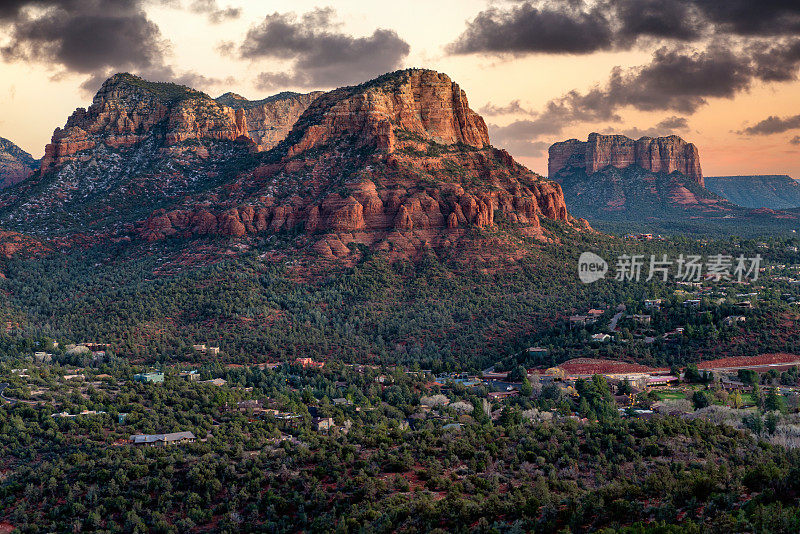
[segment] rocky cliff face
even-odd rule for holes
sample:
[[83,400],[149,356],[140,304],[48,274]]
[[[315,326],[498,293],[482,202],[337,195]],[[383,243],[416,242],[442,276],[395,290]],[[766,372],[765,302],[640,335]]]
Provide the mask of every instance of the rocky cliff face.
[[88,109],[78,108],[63,127],[54,132],[51,143],[47,145],[42,163],[43,170],[61,166],[70,161],[87,161],[93,157],[93,150],[103,146],[112,149],[129,148],[151,138],[156,138],[163,151],[188,140],[238,141],[251,144],[254,150],[269,150],[285,137],[297,119],[320,93],[303,94],[287,93],[259,101],[249,101],[230,92],[216,100],[201,92],[175,84],[150,82],[124,72],[109,78],[94,97],[92,105]]
[[0,189],[4,188],[22,181],[29,177],[38,167],[38,162],[29,154],[7,139],[0,137]]
[[174,210],[156,210],[139,228],[140,236],[151,241],[171,236],[222,235],[237,237],[291,231],[318,236],[313,248],[327,258],[349,254],[348,242],[364,243],[405,255],[428,246],[453,244],[469,229],[493,226],[498,216],[534,235],[541,235],[540,217],[586,225],[569,217],[559,185],[539,177],[516,163],[507,152],[491,148],[484,121],[470,109],[463,91],[444,74],[423,70],[408,70],[388,75],[359,86],[339,89],[318,97],[300,118],[291,133],[272,152],[281,159],[255,169],[229,186],[236,195],[214,206],[197,197]]
[[550,177],[554,177],[563,170],[572,167],[581,167],[590,175],[609,166],[621,169],[632,165],[636,165],[650,172],[669,174],[676,171],[687,176],[700,186],[704,184],[697,147],[676,136],[653,138],[645,137],[635,140],[619,135],[605,135],[591,133],[586,143],[573,139],[551,145],[549,152],[548,172]]
[[411,69],[388,74],[369,82],[320,94],[300,95],[289,92],[255,103],[229,93],[215,100],[187,87],[149,82],[127,74],[113,76],[103,86],[88,109],[76,111],[48,146],[43,171],[32,178],[30,186],[0,198],[0,225],[43,235],[53,232],[106,235],[114,239],[162,240],[172,237],[223,236],[245,240],[268,239],[275,234],[296,236],[294,244],[330,258],[349,254],[354,242],[406,257],[430,247],[456,246],[469,238],[485,239],[497,233],[475,234],[502,221],[503,228],[545,240],[541,219],[548,218],[582,229],[589,226],[568,214],[560,186],[535,174],[515,162],[507,152],[490,147],[485,121],[470,108],[465,93],[446,75],[429,70]]
[[292,156],[315,147],[346,139],[357,147],[372,146],[391,152],[396,148],[398,131],[407,136],[418,136],[422,139],[445,145],[461,143],[480,149],[490,144],[487,129],[482,118],[469,108],[466,94],[445,74],[423,69],[412,69],[385,75],[362,85],[339,89],[326,94],[315,101],[293,131],[288,155]]
[[250,101],[239,95],[232,93],[228,93],[216,99],[217,103],[235,110],[242,118],[245,135],[251,139],[258,151],[270,150],[286,137],[298,119],[318,96],[324,93],[318,91],[305,94],[286,92],[262,100]]

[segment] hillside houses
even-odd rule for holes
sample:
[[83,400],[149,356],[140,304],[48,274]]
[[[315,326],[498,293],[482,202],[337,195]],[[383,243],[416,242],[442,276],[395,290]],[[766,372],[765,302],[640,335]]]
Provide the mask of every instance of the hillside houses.
[[189,431],[178,432],[163,434],[139,434],[130,436],[129,441],[132,445],[138,446],[157,447],[165,447],[173,445],[181,445],[189,443],[193,443],[196,439],[195,435]]

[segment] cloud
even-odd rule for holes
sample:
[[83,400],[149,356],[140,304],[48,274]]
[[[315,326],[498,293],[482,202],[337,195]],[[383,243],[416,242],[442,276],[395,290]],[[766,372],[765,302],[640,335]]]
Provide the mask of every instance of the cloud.
[[492,7],[480,12],[468,23],[464,32],[445,48],[451,54],[521,55],[538,53],[557,54],[586,54],[604,50],[627,50],[642,42],[657,39],[685,42],[698,42],[710,37],[768,37],[795,36],[800,34],[800,3],[795,0],[670,0],[573,0],[562,2],[553,0],[522,1],[508,7]]
[[[146,69],[163,64],[165,44],[157,25],[149,20],[139,4],[124,0],[88,0],[83,2],[72,1],[62,2],[14,2],[16,10],[7,6],[3,12],[5,19],[10,21],[10,42],[0,49],[0,55],[7,61],[30,61],[58,65],[68,71],[88,74],[107,69]],[[37,6],[45,9],[33,15],[21,9],[27,6]]]
[[217,24],[225,21],[240,18],[242,9],[229,7],[225,8],[220,8],[216,0],[193,0],[189,6],[191,12],[207,15],[209,21],[213,24]]
[[689,130],[688,120],[684,117],[671,116],[660,121],[654,126],[649,128],[643,129],[636,127],[621,129],[608,127],[605,131],[610,131],[614,133],[619,133],[628,137],[635,139],[643,137],[662,137],[674,134],[675,132]]
[[490,102],[478,110],[480,114],[487,116],[495,116],[513,114],[536,115],[533,111],[525,108],[520,104],[520,100],[514,100],[504,106],[499,106],[495,105]]
[[410,51],[410,46],[393,31],[379,28],[367,37],[355,37],[342,32],[341,25],[335,21],[335,12],[332,8],[318,9],[298,17],[295,13],[274,13],[267,16],[262,23],[250,29],[244,41],[239,48],[240,57],[254,60],[266,58],[292,61],[291,69],[286,72],[265,72],[258,77],[258,86],[263,89],[291,86],[306,87],[332,87],[362,81],[383,73],[397,69]]
[[800,128],[800,114],[783,118],[776,116],[770,116],[760,121],[754,125],[745,128],[736,133],[748,135],[768,135],[785,132],[791,130]]
[[[179,72],[167,64],[168,44],[157,25],[149,19],[143,7],[157,0],[12,0],[0,2],[0,28],[8,34],[9,39],[0,49],[0,58],[7,62],[22,61],[40,63],[53,68],[55,80],[67,74],[81,74],[87,76],[81,86],[87,93],[96,90],[105,79],[116,72],[130,71],[152,80],[197,85],[210,85],[219,81],[190,72]],[[216,2],[200,1],[194,3],[192,8],[204,10],[215,8]],[[173,4],[168,0],[162,0],[156,3]]]
[[527,2],[507,10],[492,8],[481,12],[469,23],[466,31],[447,47],[447,51],[453,54],[487,53],[516,55],[533,52],[560,53],[586,53],[612,48],[613,32],[607,15],[600,8],[590,8],[582,1],[561,4],[549,4],[539,7]]
[[[794,54],[800,40],[783,39],[760,47],[753,45],[743,49],[725,41],[717,41],[698,51],[685,46],[663,47],[655,51],[649,63],[628,69],[614,68],[606,82],[585,91],[573,90],[549,101],[538,111],[525,110],[517,101],[506,106],[486,105],[491,115],[517,112],[529,116],[504,126],[494,126],[490,129],[497,146],[517,146],[527,151],[534,150],[534,144],[545,138],[561,134],[566,128],[578,124],[621,120],[620,112],[627,108],[648,112],[675,112],[683,114],[692,114],[713,98],[731,98],[748,89],[757,81],[769,81],[772,75],[770,69],[765,69],[763,52],[767,50],[788,59],[783,68],[784,75],[790,79],[796,79],[800,58],[795,59]],[[683,129],[689,124],[684,117],[673,116],[648,129],[629,128],[626,133],[632,136],[660,134]]]
[[797,35],[800,31],[800,4],[794,0],[726,0],[722,1],[692,0],[692,4],[698,7],[706,18],[717,27],[717,31],[741,35],[760,36]]

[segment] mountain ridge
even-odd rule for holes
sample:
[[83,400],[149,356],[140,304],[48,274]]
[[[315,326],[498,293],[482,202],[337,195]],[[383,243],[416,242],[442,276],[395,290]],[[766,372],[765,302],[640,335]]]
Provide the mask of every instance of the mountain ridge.
[[766,208],[779,210],[800,207],[800,183],[787,175],[741,175],[737,176],[726,176],[706,177],[707,188],[713,192],[737,204],[751,208]]
[[12,230],[43,236],[80,234],[96,238],[155,240],[212,236],[245,239],[285,232],[299,232],[306,248],[329,258],[348,256],[355,242],[405,256],[417,254],[429,247],[449,247],[469,234],[469,229],[493,226],[496,213],[524,234],[545,239],[540,217],[561,221],[579,230],[589,226],[568,215],[560,186],[520,166],[507,152],[491,147],[484,119],[470,109],[466,95],[447,75],[424,69],[407,69],[322,94],[283,93],[257,102],[227,92],[216,100],[202,92],[173,84],[153,83],[125,73],[112,76],[102,86],[87,109],[79,108],[52,137],[40,172],[19,187],[0,195],[0,223]]

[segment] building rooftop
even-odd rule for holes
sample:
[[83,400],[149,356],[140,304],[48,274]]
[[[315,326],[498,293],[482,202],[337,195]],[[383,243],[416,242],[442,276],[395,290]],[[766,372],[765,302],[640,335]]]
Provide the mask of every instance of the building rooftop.
[[152,443],[161,441],[166,442],[178,441],[184,439],[196,439],[194,434],[189,431],[182,431],[184,432],[179,432],[163,434],[154,434],[150,435],[146,434],[138,435],[131,435],[129,439],[132,442],[136,444],[147,443]]

